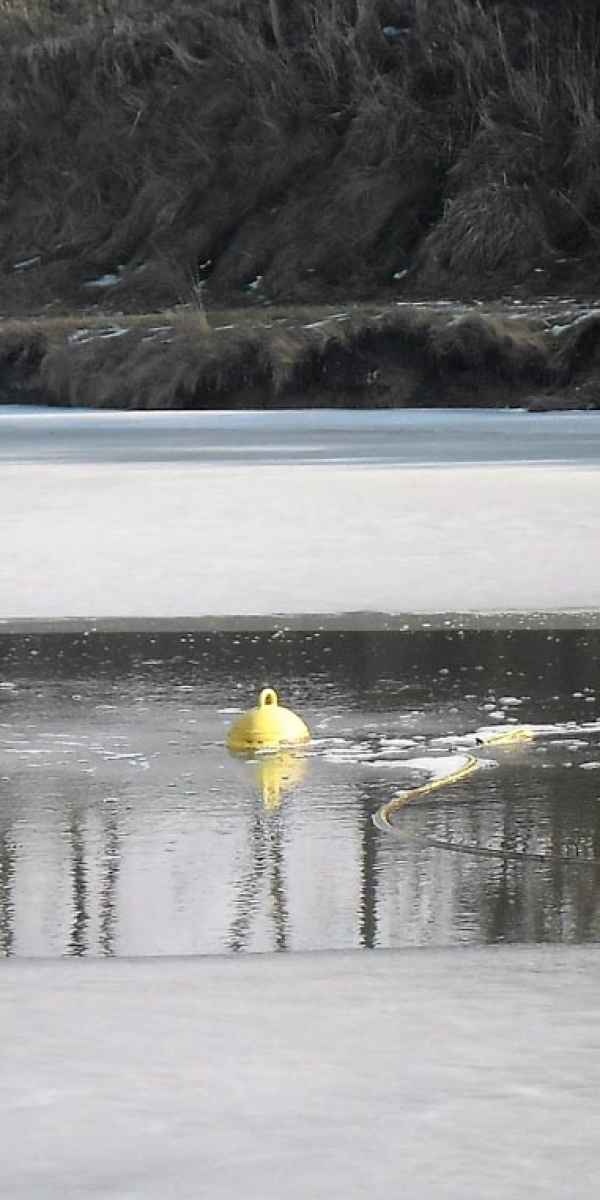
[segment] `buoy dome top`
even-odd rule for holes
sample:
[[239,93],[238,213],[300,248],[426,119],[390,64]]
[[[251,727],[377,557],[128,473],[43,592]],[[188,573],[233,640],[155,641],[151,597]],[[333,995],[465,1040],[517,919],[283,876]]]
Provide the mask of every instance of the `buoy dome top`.
[[276,691],[270,687],[264,687],[259,696],[258,705],[241,716],[230,729],[227,740],[228,749],[238,752],[250,752],[262,749],[275,748],[282,744],[297,744],[310,740],[310,733],[302,719],[290,710],[279,704]]

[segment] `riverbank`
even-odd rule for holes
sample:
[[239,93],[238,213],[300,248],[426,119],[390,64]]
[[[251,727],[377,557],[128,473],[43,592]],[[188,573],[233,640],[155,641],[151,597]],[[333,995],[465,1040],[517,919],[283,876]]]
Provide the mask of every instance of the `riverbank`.
[[600,185],[597,164],[600,27],[594,5],[480,0],[373,0],[327,0],[307,6],[294,0],[210,0],[200,6],[177,0],[4,1],[0,6],[0,154],[9,165],[0,199],[0,401],[106,408],[226,408],[466,406],[598,407],[600,366],[598,309]]
[[119,409],[238,409],[458,407],[528,407],[535,411],[600,408],[600,308],[595,304],[562,297],[530,303],[514,299],[494,302],[403,301],[300,306],[258,305],[207,311],[191,304],[147,314],[114,312],[99,305],[68,315],[0,319],[0,403]]
[[269,1200],[280,1195],[282,1177],[293,1200],[324,1194],[358,1200],[400,1189],[419,1197],[513,1200],[515,1194],[557,1200],[575,1192],[581,1200],[593,1200],[597,1185],[598,1056],[592,1053],[600,967],[597,947],[521,946],[477,949],[113,961],[4,963],[1,1003],[5,1044],[1,1109],[5,1138],[2,1193],[9,1197],[75,1200],[92,1195],[162,1197],[171,1190],[184,1200],[198,1196],[198,1182],[216,1200],[240,1191]]
[[23,315],[59,304],[73,310],[110,291],[112,309],[159,310],[199,296],[211,306],[253,298],[279,303],[336,302],[381,296],[496,297],[519,289],[527,295],[592,295],[600,278],[597,151],[600,134],[597,6],[583,0],[575,7],[566,0],[372,0],[327,0],[307,5],[296,0],[211,0],[201,5],[161,0],[3,0],[0,10],[0,154],[7,165],[0,206],[0,314]]

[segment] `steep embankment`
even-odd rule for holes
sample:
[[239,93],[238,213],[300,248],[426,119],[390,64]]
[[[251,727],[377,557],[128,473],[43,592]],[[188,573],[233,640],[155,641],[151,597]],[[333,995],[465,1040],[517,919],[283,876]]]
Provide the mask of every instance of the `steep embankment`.
[[[209,0],[203,4],[133,0],[78,3],[7,0],[0,5],[0,160],[4,166],[0,195],[0,367],[5,397],[21,387],[63,403],[90,396],[90,377],[117,369],[122,402],[147,404],[140,383],[157,379],[156,337],[128,339],[73,338],[61,323],[8,324],[8,319],[74,313],[140,313],[175,308],[174,324],[182,336],[176,382],[171,351],[161,356],[164,400],[153,391],[153,403],[243,402],[243,389],[255,386],[271,404],[313,385],[313,402],[322,388],[353,386],[358,403],[430,402],[465,382],[463,402],[490,392],[496,367],[501,388],[512,382],[519,397],[541,387],[578,387],[569,355],[536,325],[516,331],[477,320],[461,328],[457,341],[437,323],[388,312],[384,327],[371,328],[373,313],[362,309],[344,336],[266,335],[262,319],[226,340],[206,332],[201,315],[225,304],[314,303],[408,297],[592,294],[598,276],[600,119],[598,112],[600,23],[590,2],[486,3],[475,0],[319,0]],[[402,361],[404,385],[381,392],[381,373]],[[119,403],[114,380],[94,402]],[[589,361],[596,334],[589,328],[584,356]]]

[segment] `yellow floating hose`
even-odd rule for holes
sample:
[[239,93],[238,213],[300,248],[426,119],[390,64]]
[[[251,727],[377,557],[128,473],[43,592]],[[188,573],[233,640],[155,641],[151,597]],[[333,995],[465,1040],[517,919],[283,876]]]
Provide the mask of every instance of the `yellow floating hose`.
[[420,786],[400,792],[378,810],[377,815],[377,824],[391,827],[390,817],[396,812],[417,798],[427,795],[441,788],[455,783],[465,778],[474,772],[480,765],[479,761],[474,755],[468,755],[465,763],[459,768],[442,777],[438,778]]
[[500,730],[496,733],[481,734],[481,745],[505,745],[533,740],[535,736],[534,731],[526,726],[520,726],[507,730]]
[[[446,775],[414,788],[408,789],[398,793],[377,811],[374,820],[378,826],[391,827],[391,816],[414,800],[460,781],[473,773],[480,766],[480,760],[474,755],[469,755],[463,765]],[[519,726],[509,730],[505,729],[497,732],[483,732],[479,738],[481,746],[496,745],[510,745],[532,740],[535,736],[534,731],[526,726]]]

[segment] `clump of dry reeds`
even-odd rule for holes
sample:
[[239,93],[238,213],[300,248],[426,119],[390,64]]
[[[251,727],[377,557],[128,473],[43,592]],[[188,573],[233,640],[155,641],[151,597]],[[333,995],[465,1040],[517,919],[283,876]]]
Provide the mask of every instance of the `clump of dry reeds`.
[[518,282],[530,276],[532,271],[549,260],[550,249],[545,232],[543,215],[535,197],[525,185],[511,187],[493,183],[463,192],[448,202],[440,220],[425,239],[422,249],[422,278],[425,283],[429,281],[434,285],[441,278],[450,278],[468,288],[476,281],[485,290],[495,281],[500,290],[506,281]]

